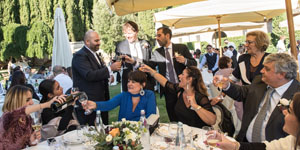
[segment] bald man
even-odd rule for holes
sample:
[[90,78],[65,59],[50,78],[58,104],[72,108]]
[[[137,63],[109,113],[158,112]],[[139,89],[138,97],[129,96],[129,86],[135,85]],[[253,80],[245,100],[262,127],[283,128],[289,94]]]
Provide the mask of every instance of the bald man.
[[[115,62],[110,66],[106,66],[102,59],[95,52],[99,50],[100,42],[100,38],[97,32],[93,31],[94,30],[90,30],[85,33],[84,39],[84,45],[79,51],[74,54],[72,61],[73,83],[73,87],[78,87],[80,91],[84,91],[87,95],[89,100],[98,101],[105,101],[110,99],[109,97],[108,80],[113,71],[119,71],[121,67],[121,62]],[[93,126],[96,116],[95,112],[89,115],[85,115],[83,109],[79,103],[80,107],[76,108],[77,118],[80,124],[84,125],[88,124]],[[102,118],[104,124],[108,124],[108,112],[101,112]]]

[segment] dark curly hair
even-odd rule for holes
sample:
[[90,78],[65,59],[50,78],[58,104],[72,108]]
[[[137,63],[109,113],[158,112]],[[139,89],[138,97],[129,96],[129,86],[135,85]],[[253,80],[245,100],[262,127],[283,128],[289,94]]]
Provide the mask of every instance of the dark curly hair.
[[195,91],[199,92],[204,95],[208,96],[207,88],[206,87],[203,80],[202,75],[199,69],[195,66],[190,66],[186,68],[188,76],[188,77],[192,77],[192,85],[191,85],[195,90]]

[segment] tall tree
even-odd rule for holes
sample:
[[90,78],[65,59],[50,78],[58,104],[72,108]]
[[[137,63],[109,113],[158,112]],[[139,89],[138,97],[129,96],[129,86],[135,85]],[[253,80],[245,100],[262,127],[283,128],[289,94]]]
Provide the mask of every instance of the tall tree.
[[3,17],[2,24],[5,25],[12,23],[20,23],[19,10],[19,1],[17,0],[3,0],[3,7],[2,5],[3,9],[3,15],[2,13]]
[[26,26],[30,25],[31,18],[30,17],[31,12],[30,11],[30,5],[29,0],[19,0],[20,4],[20,23],[24,25],[28,25]]
[[71,41],[79,41],[83,39],[84,33],[84,26],[81,19],[80,14],[79,5],[78,7],[79,0],[68,0],[65,2],[69,5],[66,5],[67,23],[67,29],[69,33],[69,37]]
[[25,56],[25,53],[27,48],[26,35],[29,27],[18,24],[12,23],[13,24],[9,24],[3,27],[3,40],[0,44],[0,50],[1,48],[0,55],[0,60],[3,61],[7,60],[11,57],[17,59],[19,59],[21,56]]
[[52,54],[53,41],[52,32],[48,25],[42,21],[35,21],[37,22],[33,23],[30,29],[27,34],[28,47],[26,51],[26,56],[31,57],[29,58],[35,57],[39,58],[43,58],[47,55],[50,57]]

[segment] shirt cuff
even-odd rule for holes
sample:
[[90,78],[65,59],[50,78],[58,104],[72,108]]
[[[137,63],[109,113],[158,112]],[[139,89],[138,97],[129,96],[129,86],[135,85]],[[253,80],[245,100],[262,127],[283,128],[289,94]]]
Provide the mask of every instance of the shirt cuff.
[[109,72],[109,76],[113,75],[113,71],[112,73],[111,68],[110,66],[108,67],[107,68]]
[[231,84],[230,81],[228,85],[225,89],[221,89],[224,91],[228,91],[229,87],[230,89]]

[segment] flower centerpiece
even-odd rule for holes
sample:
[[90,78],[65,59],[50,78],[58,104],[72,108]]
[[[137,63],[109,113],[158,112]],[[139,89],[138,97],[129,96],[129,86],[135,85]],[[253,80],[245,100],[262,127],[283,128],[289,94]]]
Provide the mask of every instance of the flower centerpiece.
[[119,146],[119,150],[140,150],[143,148],[141,143],[140,140],[141,135],[140,126],[141,122],[131,121],[127,121],[126,119],[122,119],[122,121],[116,122],[112,122],[112,126],[107,128],[106,127],[105,133],[98,132],[95,134],[89,134],[88,136],[98,143],[93,147],[97,150],[112,150],[113,146]]

